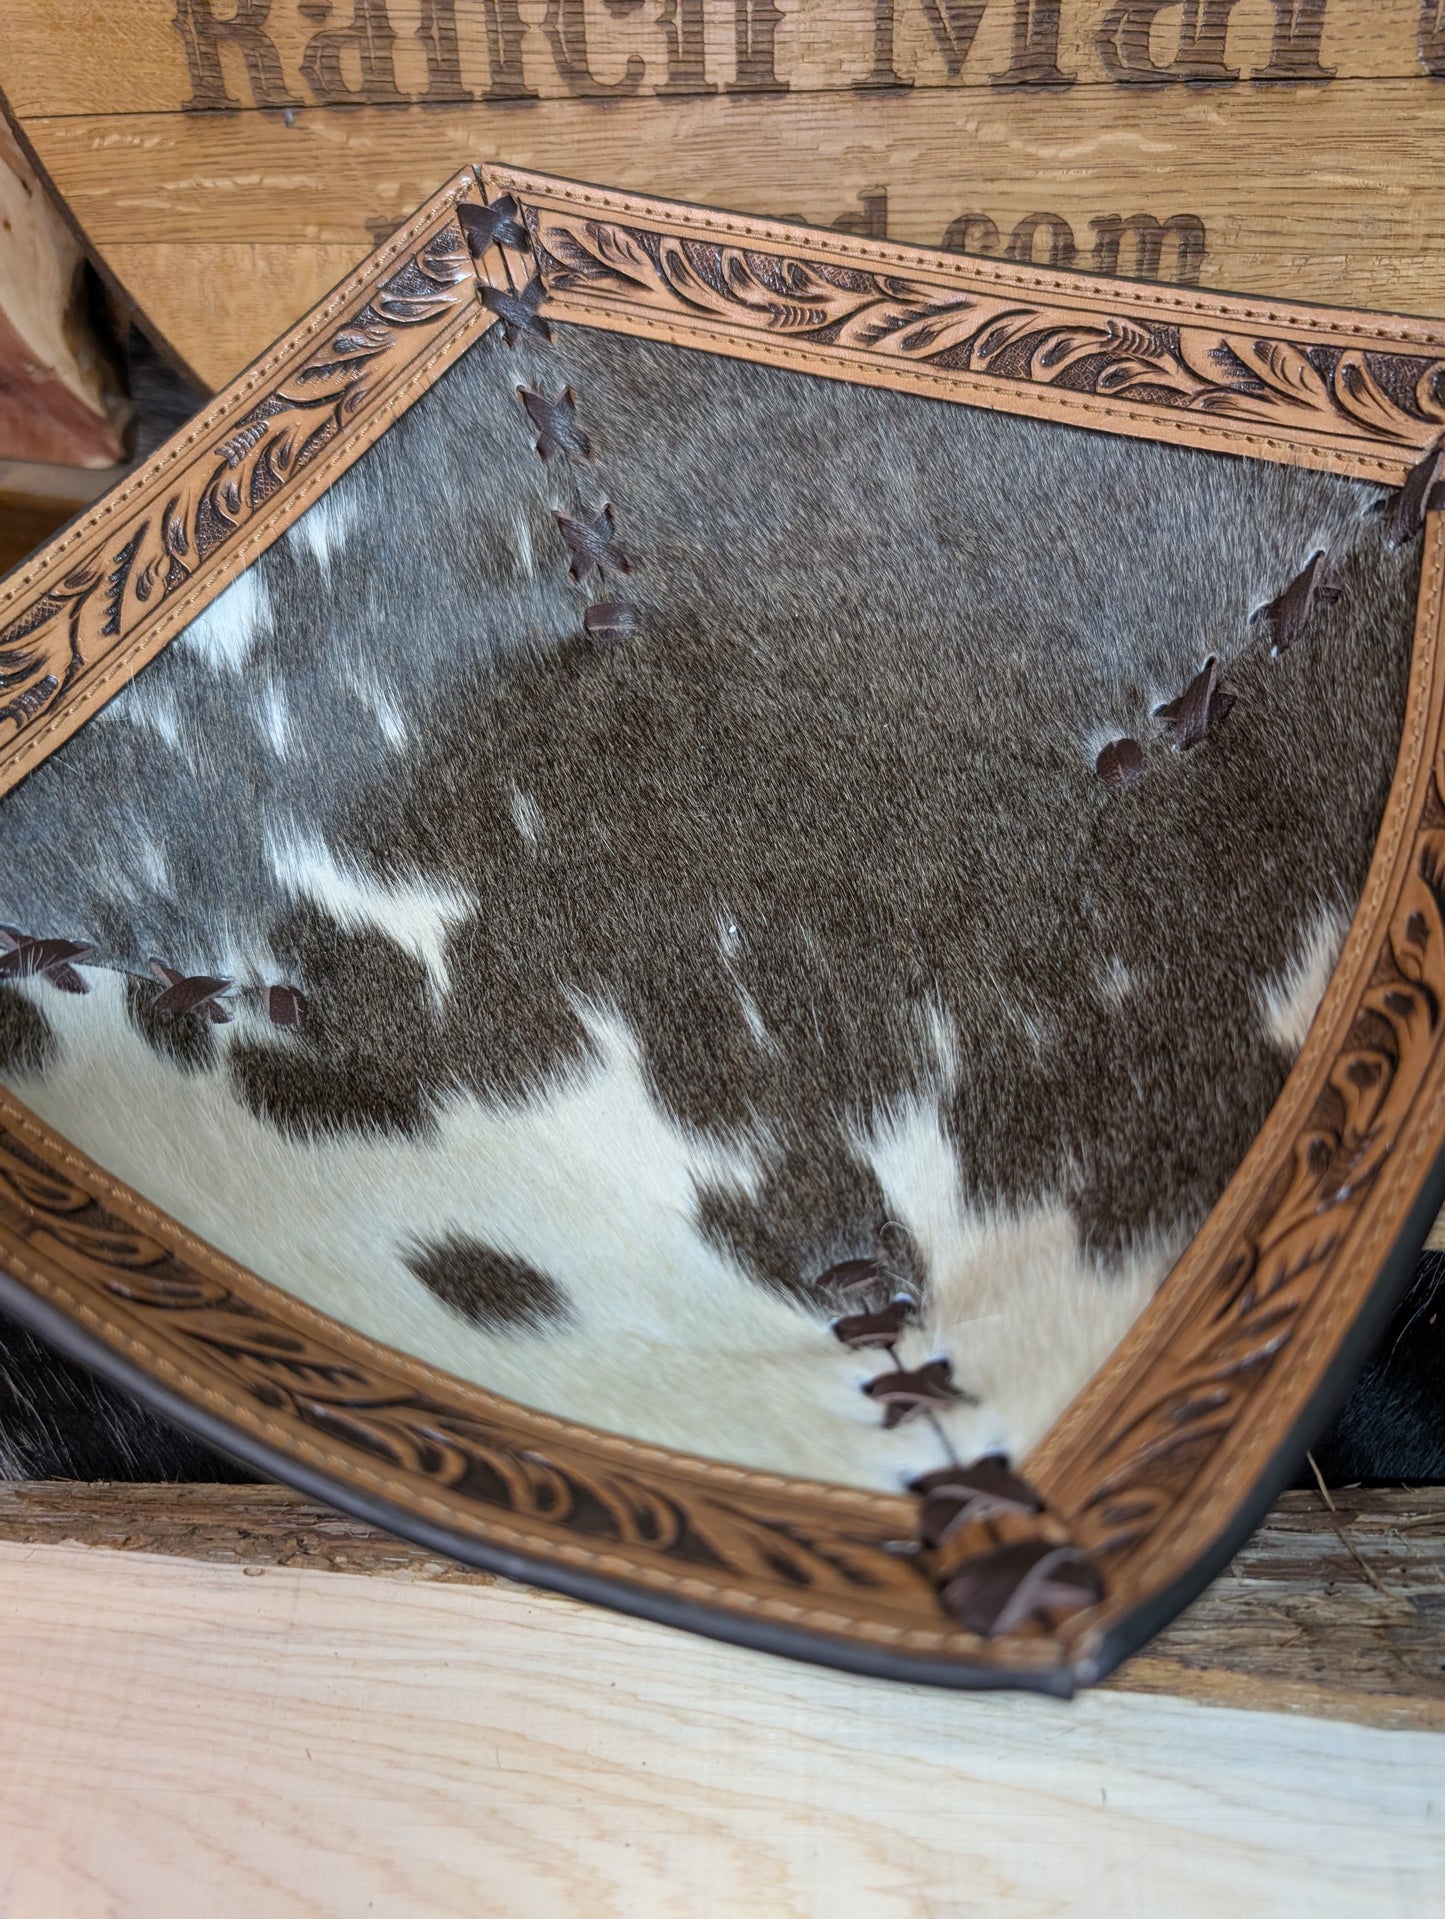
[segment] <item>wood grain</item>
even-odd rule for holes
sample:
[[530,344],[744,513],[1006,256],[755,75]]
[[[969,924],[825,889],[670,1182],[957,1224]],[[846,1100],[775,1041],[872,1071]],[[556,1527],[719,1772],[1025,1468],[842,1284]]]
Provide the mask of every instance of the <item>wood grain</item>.
[[463,1915],[648,1919],[647,1915],[863,1915],[863,1919],[1083,1913],[1192,1919],[1234,1910],[1258,1919],[1402,1919],[1432,1910],[1445,1869],[1445,1736],[1104,1692],[1071,1704],[893,1688],[728,1648],[501,1584],[446,1583],[6,1541],[0,1544],[0,1616],[5,1620],[6,1682],[0,1694],[0,1904],[8,1919],[192,1919]]
[[[509,15],[499,0],[457,0],[449,83],[421,37],[423,0],[369,0],[361,12],[390,33],[335,46],[336,71],[315,57],[320,14],[277,0],[266,16],[266,59],[222,34],[198,100],[193,0],[107,0],[82,14],[48,0],[9,0],[0,88],[91,247],[180,356],[214,386],[259,352],[313,295],[462,164],[489,158],[747,212],[799,218],[931,245],[943,243],[1223,287],[1428,314],[1445,311],[1445,263],[1433,214],[1445,177],[1445,24],[1409,0],[1328,0],[1317,63],[1293,50],[1295,79],[1267,79],[1283,13],[1263,0],[1208,0],[1201,13],[1228,23],[1211,56],[1232,81],[1180,85],[1180,6],[1062,4],[1057,64],[1070,86],[1009,86],[1016,11],[998,0],[845,0],[801,0],[776,14],[759,0],[678,0],[672,10],[579,3],[555,38],[526,10],[511,65],[487,42],[486,18]],[[1153,11],[1154,25],[1121,74],[1103,28]],[[703,53],[686,85],[661,22],[690,20]],[[1144,239],[1127,221],[1186,221],[1189,241]],[[947,18],[970,44],[946,54],[937,23]],[[739,66],[739,14],[757,29]],[[878,70],[912,85],[865,86]]]
[[849,1915],[1106,1913],[1128,1915],[1404,1915],[1428,1911],[1445,1867],[1438,1798],[1445,1789],[1445,1738],[1101,1693],[1072,1705],[894,1689],[713,1645],[507,1587],[455,1587],[50,1547],[0,1546],[0,1596],[9,1662],[0,1707],[0,1826],[6,1833],[3,1906],[9,1919],[135,1915],[460,1915]]
[[[1314,1492],[1288,1493],[1226,1573],[1146,1650],[1107,1682],[1108,1688],[1269,1711],[1290,1711],[1378,1726],[1445,1732],[1445,1488],[1338,1490],[1333,1513]],[[282,1487],[0,1484],[0,1541],[39,1546],[70,1544],[179,1557],[220,1566],[342,1572],[411,1583],[492,1586],[496,1579],[410,1545]],[[570,1602],[536,1594],[537,1603],[568,1607]]]
[[218,391],[336,286],[372,251],[373,239],[351,245],[298,242],[271,244],[219,240],[135,244],[119,242],[106,249],[107,266],[141,314],[168,313],[203,289],[244,289],[242,316],[222,315],[210,330],[198,324],[186,333],[187,348],[203,365],[194,365],[177,350],[172,356],[200,390]]
[[[887,79],[913,90],[997,91],[1019,61],[1017,15],[1009,0],[939,9],[911,0],[788,0],[775,19],[766,71],[739,71],[738,14],[749,10],[727,0],[681,0],[685,37],[703,49],[697,71],[679,79],[685,49],[672,44],[665,9],[580,0],[559,48],[534,5],[523,13],[516,57],[525,91],[544,98],[583,99],[587,87],[626,88],[641,99],[686,85],[699,97],[772,83],[794,93],[871,90]],[[9,0],[5,88],[20,117],[171,111],[195,96],[198,41],[213,41],[220,58],[220,86],[238,110],[255,111],[282,95],[296,107],[316,104],[323,75],[307,71],[308,48],[344,23],[344,13],[328,19],[292,0],[274,0],[250,45],[274,49],[276,64],[269,90],[246,63],[244,37],[178,27],[194,0],[88,0],[84,26],[58,0]],[[1418,0],[1329,0],[1319,41],[1319,63],[1333,78],[1425,78],[1429,43]],[[406,103],[436,101],[438,65],[422,23],[437,12],[423,0],[373,0],[367,13],[390,29],[374,46],[370,76],[362,67],[359,38],[345,50],[340,83],[362,96],[392,83]],[[1058,11],[1055,64],[1072,89],[1120,84],[1108,0],[1064,0]],[[506,0],[459,0],[443,9],[455,23],[455,85],[477,99],[504,90],[509,76],[488,31],[488,18],[508,11]],[[1209,11],[1228,20],[1219,62],[1243,82],[1261,84],[1279,42],[1278,13],[1266,0],[1214,0]],[[1132,9],[1153,12],[1147,58],[1166,71],[1180,59],[1183,9],[1162,0]],[[242,11],[230,0],[217,0],[209,12],[220,23]],[[756,44],[768,39],[765,15]],[[57,48],[71,56],[57,68]]]

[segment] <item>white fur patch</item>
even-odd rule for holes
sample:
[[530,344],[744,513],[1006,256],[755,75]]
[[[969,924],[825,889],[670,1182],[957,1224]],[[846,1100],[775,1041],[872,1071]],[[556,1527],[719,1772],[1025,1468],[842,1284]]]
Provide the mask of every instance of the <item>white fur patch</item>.
[[475,911],[475,900],[459,890],[439,887],[420,880],[382,882],[353,862],[339,860],[318,835],[293,824],[287,833],[268,835],[267,850],[277,880],[290,896],[309,898],[345,928],[375,927],[423,964],[439,997],[449,989],[445,950],[451,930]]
[[220,595],[180,632],[172,644],[188,654],[199,657],[215,671],[239,673],[246,664],[256,635],[268,624],[273,614],[263,573],[254,566],[241,573]]
[[115,890],[133,900],[142,898],[147,894],[167,894],[172,887],[164,848],[156,839],[143,832],[135,835],[125,846],[123,863],[115,870],[112,883]]
[[286,757],[291,741],[291,725],[289,707],[284,693],[274,681],[268,683],[257,694],[253,703],[253,710],[259,730],[279,759]]
[[392,695],[370,671],[353,669],[345,674],[345,681],[360,703],[374,715],[379,730],[386,745],[393,750],[403,748],[410,736],[405,716]]
[[715,927],[719,951],[743,1020],[755,1045],[766,1051],[773,1047],[774,1041],[754,997],[745,984],[737,963],[743,949],[742,935],[739,927],[728,911],[720,909],[715,916]]
[[[883,1354],[845,1350],[822,1323],[758,1286],[698,1230],[698,1188],[754,1189],[766,1146],[718,1143],[683,1129],[652,1101],[633,1035],[615,1014],[580,1008],[592,1045],[587,1061],[525,1101],[502,1107],[459,1092],[443,1102],[433,1135],[417,1140],[376,1135],[296,1142],[252,1115],[232,1093],[224,1072],[182,1073],[144,1042],[125,1016],[121,978],[95,969],[85,998],[24,983],[57,1032],[60,1056],[40,1080],[16,1080],[18,1095],[83,1150],[252,1270],[372,1336],[535,1407],[648,1441],[756,1467],[888,1489],[943,1462],[937,1431],[924,1420],[887,1432],[861,1385],[890,1364]],[[1149,1296],[1166,1263],[1161,1256],[1106,1275],[1081,1258],[1066,1209],[1046,1204],[1018,1218],[983,1216],[962,1203],[957,1165],[933,1112],[921,1104],[877,1133],[872,1154],[895,1215],[912,1229],[932,1268],[936,1298],[925,1322],[902,1341],[903,1364],[947,1354],[958,1381],[983,1402],[948,1409],[942,1421],[959,1454],[1025,1450],[1106,1354]],[[493,1334],[474,1327],[440,1304],[404,1263],[405,1248],[460,1233],[533,1265],[563,1288],[574,1317],[565,1325]],[[238,1038],[240,1023],[212,1030],[222,1052]]]
[[999,1450],[1017,1459],[1027,1452],[1132,1325],[1173,1262],[1170,1250],[1151,1246],[1107,1270],[1082,1253],[1072,1215],[1061,1199],[1047,1199],[1016,1213],[969,1206],[963,1194],[957,1155],[945,1136],[936,1105],[919,1100],[896,1112],[859,1145],[880,1179],[892,1215],[911,1232],[932,1279],[927,1314],[899,1345],[906,1363],[948,1356],[956,1379],[981,1403],[942,1408],[937,1416],[961,1457]]
[[333,556],[340,552],[355,523],[357,510],[347,499],[344,488],[333,488],[321,496],[294,525],[288,537],[310,551],[317,561],[324,579],[329,580]]
[[519,834],[529,846],[535,846],[545,828],[541,810],[534,797],[513,784],[509,797],[509,811]]
[[740,1012],[754,1043],[764,1050],[770,1049],[774,1042],[753,996],[744,988],[738,985],[736,993]]
[[518,512],[514,519],[514,553],[517,565],[522,573],[532,576],[536,571],[536,560],[528,517],[525,512]]
[[[60,1056],[41,1079],[14,1081],[20,1098],[110,1170],[254,1271],[368,1334],[535,1407],[648,1441],[752,1465],[888,1488],[940,1461],[936,1436],[919,1427],[883,1434],[877,1410],[856,1388],[878,1365],[845,1352],[822,1324],[757,1286],[697,1230],[697,1186],[750,1190],[758,1171],[754,1154],[688,1134],[653,1104],[631,1035],[614,1017],[585,1013],[593,1055],[580,1069],[517,1106],[490,1106],[465,1093],[447,1099],[431,1138],[355,1137],[298,1143],[252,1115],[234,1096],[223,1073],[181,1073],[145,1043],[124,1015],[121,978],[95,969],[85,998],[36,990],[60,1041]],[[404,1263],[405,1246],[463,1233],[541,1269],[564,1289],[575,1317],[568,1325],[498,1334],[480,1331],[440,1304]],[[223,1052],[235,1029],[212,1029]]]
[[114,723],[118,721],[148,728],[155,733],[171,748],[178,747],[180,740],[180,713],[174,694],[157,680],[149,679],[143,671],[95,714],[94,721]]
[[399,709],[382,688],[378,687],[372,690],[371,704],[376,715],[379,728],[386,743],[394,749],[400,749],[410,737],[406,723]]
[[1264,983],[1259,991],[1264,1026],[1271,1039],[1292,1059],[1299,1053],[1330,979],[1349,926],[1350,915],[1339,906],[1323,911],[1306,931],[1295,960],[1283,973]]
[[1135,988],[1136,982],[1126,965],[1118,955],[1113,955],[1096,975],[1096,988],[1099,997],[1104,1003],[1117,1007],[1122,1006]]

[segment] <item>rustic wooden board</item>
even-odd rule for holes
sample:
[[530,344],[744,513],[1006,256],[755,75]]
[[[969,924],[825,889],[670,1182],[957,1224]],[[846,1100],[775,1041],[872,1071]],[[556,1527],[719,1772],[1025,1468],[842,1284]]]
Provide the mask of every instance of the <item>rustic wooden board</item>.
[[[509,0],[361,0],[351,12],[285,0],[262,6],[201,0],[88,0],[85,32],[68,25],[56,0],[33,0],[9,14],[8,92],[20,116],[169,110],[183,101],[194,110],[370,103],[515,103],[529,96],[608,99],[891,89],[1012,91],[1032,81],[1072,88],[1189,82],[1323,84],[1328,77],[1416,79],[1445,69],[1445,26],[1415,0],[1205,0],[1185,8],[1178,0],[951,0],[678,0],[675,8],[577,0],[549,25],[540,6]],[[53,64],[58,33],[74,56],[60,70]]]
[[[1290,1711],[1378,1726],[1445,1731],[1445,1488],[1336,1491],[1332,1512],[1316,1493],[1288,1493],[1230,1569],[1199,1601],[1108,1683],[1112,1690],[1161,1694],[1264,1711]],[[251,1570],[279,1567],[370,1575],[398,1581],[491,1587],[496,1579],[415,1547],[279,1486],[0,1484],[0,1541],[36,1546],[68,1543],[173,1556]]]
[[[891,1687],[748,1653],[427,1563],[274,1491],[70,1489],[68,1517],[53,1488],[6,1491],[0,1581],[6,1667],[0,1703],[0,1908],[8,1919],[151,1919],[473,1915],[611,1919],[736,1914],[1027,1919],[1065,1911],[1195,1919],[1236,1911],[1258,1919],[1403,1919],[1435,1910],[1445,1871],[1445,1735],[1113,1691],[1061,1703]],[[46,1542],[68,1532],[131,1546],[184,1546],[186,1516],[201,1559]],[[1403,1543],[1438,1525],[1441,1507],[1417,1502],[1392,1514]],[[1392,1577],[1416,1552],[1395,1548]]]
[[93,249],[175,351],[211,385],[222,382],[457,166],[486,156],[737,209],[1086,267],[1429,314],[1445,310],[1445,253],[1438,210],[1445,176],[1445,9],[1413,0],[962,0],[746,0],[568,0],[545,11],[510,0],[354,0],[350,16],[319,1],[101,0],[81,11],[46,0],[8,0],[0,80],[14,115]]

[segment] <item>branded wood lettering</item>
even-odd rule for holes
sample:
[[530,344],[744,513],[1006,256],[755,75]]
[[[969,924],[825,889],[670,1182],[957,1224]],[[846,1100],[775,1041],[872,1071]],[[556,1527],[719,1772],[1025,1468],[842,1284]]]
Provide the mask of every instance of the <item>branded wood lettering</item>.
[[[962,252],[1059,267],[1087,264],[1094,272],[1146,279],[1167,279],[1184,284],[1198,284],[1208,248],[1204,222],[1196,215],[1179,212],[1161,220],[1148,213],[1103,214],[1088,221],[1095,238],[1090,259],[1081,263],[1075,232],[1069,221],[1054,212],[1040,211],[1023,217],[1004,240],[997,222],[985,212],[967,212],[950,223],[941,240],[944,247]],[[1165,246],[1171,239],[1174,243],[1173,261],[1166,263]]]
[[[949,79],[959,78],[984,13],[987,0],[917,0],[926,19]],[[914,82],[898,73],[894,61],[896,0],[875,0],[874,16],[873,67],[868,75],[854,83],[859,90],[911,87]]]
[[465,104],[473,101],[474,95],[462,82],[455,0],[423,0],[417,37],[425,52],[429,85],[422,98],[425,104]]
[[666,49],[667,79],[653,90],[660,96],[707,95],[717,92],[716,82],[707,79],[703,0],[663,0],[658,22]]
[[185,48],[193,94],[184,104],[188,109],[209,111],[239,107],[241,103],[227,90],[221,55],[223,45],[240,52],[255,104],[259,107],[282,107],[302,104],[286,88],[279,53],[265,30],[272,0],[236,0],[236,12],[228,19],[216,20],[209,0],[178,0],[174,23]]
[[[1090,226],[1095,235],[1092,262],[1093,271],[1110,275],[1125,274],[1144,279],[1167,278],[1186,284],[1198,284],[1206,252],[1205,225],[1196,215],[1179,213],[1160,221],[1146,213],[1136,213],[1124,218],[1113,214],[1091,218]],[[1163,272],[1163,253],[1166,240],[1172,237],[1176,248],[1173,272]],[[1132,263],[1120,257],[1124,238],[1132,239],[1134,249]]]
[[[1225,43],[1236,0],[1169,0],[1123,0],[1108,11],[1095,37],[1095,46],[1107,76],[1121,84],[1155,84],[1186,81],[1238,82],[1242,74],[1225,61]],[[1324,82],[1333,72],[1321,64],[1320,54],[1327,0],[1273,0],[1274,28],[1270,62],[1250,78]],[[1176,55],[1166,64],[1155,63],[1151,53],[1151,34],[1158,16],[1176,9],[1181,13]]]
[[[407,99],[397,85],[392,52],[397,35],[388,17],[385,0],[354,0],[352,20],[346,25],[320,28],[310,39],[301,66],[302,75],[319,104],[400,104]],[[309,20],[326,21],[333,10],[328,0],[303,0],[299,10]],[[353,87],[344,76],[343,56],[350,51],[359,59],[360,81]]]
[[[871,15],[839,18],[819,2],[787,13],[773,0],[660,0],[656,12],[635,0],[548,0],[540,17],[522,12],[522,0],[479,0],[459,13],[458,0],[351,0],[348,19],[332,0],[177,0],[173,24],[185,50],[193,111],[345,104],[385,105],[531,101],[560,90],[580,100],[729,94],[764,97],[790,92],[800,63],[833,54],[860,93],[968,83],[1005,87],[1069,87],[1086,78],[1132,87],[1188,83],[1329,82],[1334,71],[1324,57],[1329,0],[1269,0],[1272,19],[1268,61],[1248,68],[1230,56],[1229,41],[1240,0],[1117,0],[1104,7],[1071,0],[1077,11],[1065,16],[1062,0],[872,0]],[[1421,0],[1414,50],[1422,73],[1445,77],[1445,0]],[[408,40],[422,51],[426,83],[409,91],[397,76],[397,48]],[[977,50],[981,27],[1007,20],[1007,64]],[[589,35],[605,41],[614,72],[617,42],[623,42],[620,75],[604,80],[593,60]],[[1064,23],[1071,25],[1087,73],[1066,71],[1059,61]]]

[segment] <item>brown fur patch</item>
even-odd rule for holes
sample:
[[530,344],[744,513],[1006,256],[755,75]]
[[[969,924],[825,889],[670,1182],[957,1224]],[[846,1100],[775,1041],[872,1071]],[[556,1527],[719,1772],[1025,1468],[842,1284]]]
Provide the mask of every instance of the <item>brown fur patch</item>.
[[6,985],[0,985],[0,1072],[22,1076],[42,1072],[52,1054],[55,1042],[52,1030],[42,1011],[23,994]]
[[139,977],[129,977],[125,980],[127,1017],[154,1050],[182,1070],[197,1071],[210,1068],[216,1063],[217,1051],[211,1024],[207,1019],[189,1014],[167,1016],[154,1009],[164,989],[157,981]]
[[556,1282],[527,1263],[456,1232],[442,1240],[404,1250],[405,1263],[440,1302],[476,1326],[494,1332],[529,1330],[566,1323],[573,1317],[565,1291]]

